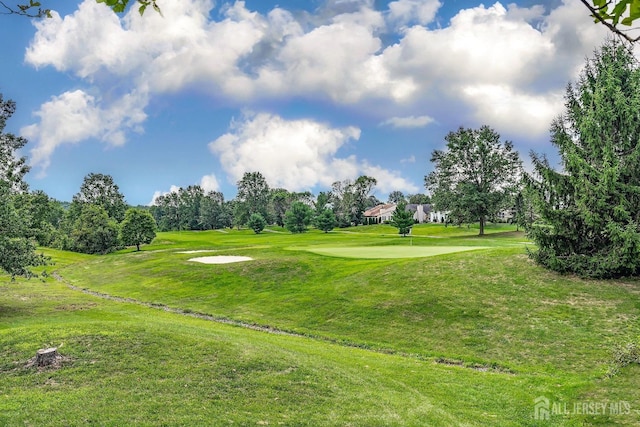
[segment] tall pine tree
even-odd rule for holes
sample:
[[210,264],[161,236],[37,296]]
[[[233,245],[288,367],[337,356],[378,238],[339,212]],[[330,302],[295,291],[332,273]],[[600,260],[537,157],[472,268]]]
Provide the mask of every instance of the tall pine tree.
[[566,94],[566,111],[552,123],[552,142],[558,149],[562,164],[562,171],[555,171],[544,156],[531,155],[536,175],[527,179],[539,217],[530,230],[530,236],[539,247],[531,254],[534,260],[550,269],[565,273],[575,273],[585,277],[608,278],[640,274],[640,71],[637,61],[628,47],[617,41],[608,41],[587,63],[577,83],[568,86]]

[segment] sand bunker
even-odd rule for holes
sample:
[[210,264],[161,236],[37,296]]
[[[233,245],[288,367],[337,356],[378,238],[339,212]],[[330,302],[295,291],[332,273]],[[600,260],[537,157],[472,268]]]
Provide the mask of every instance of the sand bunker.
[[200,257],[189,259],[189,261],[197,262],[207,264],[224,264],[228,263],[241,262],[253,260],[252,258],[243,256],[209,256],[205,257]]

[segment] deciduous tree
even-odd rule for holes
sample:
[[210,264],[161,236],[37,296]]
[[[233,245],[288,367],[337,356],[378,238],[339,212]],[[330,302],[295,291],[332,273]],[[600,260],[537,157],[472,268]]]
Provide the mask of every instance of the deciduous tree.
[[371,193],[377,183],[376,179],[368,176],[360,176],[355,181],[347,180],[334,182],[332,185],[331,198],[333,209],[340,227],[346,227],[363,223],[363,214],[370,202]]
[[431,203],[431,200],[429,196],[425,194],[414,194],[408,196],[408,203],[411,204],[427,204]]
[[241,180],[237,182],[236,210],[234,219],[239,225],[247,223],[252,214],[259,213],[267,222],[270,218],[268,213],[270,194],[269,186],[263,175],[259,172],[246,172]]
[[12,276],[12,280],[16,276],[24,276],[28,277],[32,275],[30,267],[47,264],[48,259],[41,254],[37,254],[34,242],[26,237],[27,229],[27,222],[24,214],[15,208],[14,203],[15,197],[8,182],[0,179],[0,268]]
[[461,127],[458,131],[449,133],[446,137],[447,150],[434,150],[431,160],[434,164],[434,170],[425,179],[425,184],[432,196],[432,200],[437,210],[450,212],[450,217],[475,220],[480,222],[480,235],[484,235],[484,228],[487,218],[493,217],[504,204],[505,199],[513,194],[522,175],[520,158],[510,141],[501,142],[499,134],[487,126],[477,129],[466,129]]
[[16,108],[15,102],[11,100],[3,100],[2,94],[0,94],[0,180],[7,182],[11,191],[22,192],[27,190],[27,185],[23,179],[29,169],[24,156],[20,157],[17,155],[19,150],[23,148],[27,143],[26,139],[4,131],[7,122],[15,112]]
[[4,132],[7,120],[15,113],[16,104],[10,100],[4,101],[0,93],[0,268],[14,277],[18,275],[31,275],[30,267],[44,264],[48,260],[43,256],[35,253],[35,244],[29,239],[30,219],[29,211],[24,208],[24,203],[20,203],[16,206],[19,197],[26,192],[28,187],[22,179],[29,169],[26,163],[26,158],[17,156],[17,152],[27,143],[26,139]]
[[400,204],[399,203],[401,202],[405,202],[406,204],[406,198],[404,194],[400,191],[395,190],[391,192],[388,197],[388,203]]
[[114,220],[110,219],[105,209],[98,205],[94,204],[87,204],[82,207],[81,213],[71,233],[72,247],[74,251],[90,254],[105,254],[111,252],[116,248],[118,240],[118,227]]
[[150,244],[156,236],[156,224],[152,215],[146,210],[131,208],[126,211],[125,216],[120,228],[120,232],[121,240],[124,245],[135,245],[137,251],[140,251],[140,244]]
[[[0,2],[0,14],[6,14],[23,16],[31,18],[52,18],[52,9],[48,8],[48,2],[44,5],[39,0],[30,0],[27,2],[22,2],[15,5],[4,0]],[[143,15],[148,7],[152,7],[157,13],[161,14],[161,9],[155,0],[96,0],[96,2],[104,4],[116,13],[121,13],[125,12],[130,4],[137,4],[140,15]]]
[[203,229],[220,229],[232,226],[232,215],[229,209],[228,203],[225,203],[224,196],[221,192],[211,191],[206,194],[202,200],[200,212],[200,223]]
[[640,0],[620,0],[616,1],[610,0],[580,0],[590,11],[595,21],[604,25],[615,34],[632,43],[640,40],[640,36],[633,36],[627,31],[640,17]]
[[96,205],[101,207],[106,211],[108,216],[118,222],[123,220],[127,206],[124,199],[124,195],[120,191],[118,187],[111,176],[99,173],[91,173],[84,178],[79,192],[73,198],[73,202],[77,203],[81,205],[88,204]]

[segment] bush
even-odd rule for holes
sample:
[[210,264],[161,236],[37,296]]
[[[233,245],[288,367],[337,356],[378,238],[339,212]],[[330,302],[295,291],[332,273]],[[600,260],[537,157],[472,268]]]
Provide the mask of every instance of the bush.
[[267,225],[266,221],[262,215],[258,213],[255,213],[251,215],[247,224],[253,231],[257,234],[261,233]]

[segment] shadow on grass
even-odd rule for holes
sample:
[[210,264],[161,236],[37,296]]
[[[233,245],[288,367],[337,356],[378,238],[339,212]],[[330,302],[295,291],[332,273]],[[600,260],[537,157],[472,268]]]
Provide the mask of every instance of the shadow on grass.
[[11,318],[16,317],[25,317],[33,313],[27,308],[23,307],[9,306],[0,304],[0,321]]

